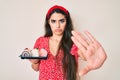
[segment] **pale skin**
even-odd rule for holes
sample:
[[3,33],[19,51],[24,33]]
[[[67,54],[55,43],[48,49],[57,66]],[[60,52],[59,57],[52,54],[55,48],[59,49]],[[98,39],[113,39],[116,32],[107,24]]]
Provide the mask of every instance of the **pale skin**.
[[[78,49],[78,54],[81,59],[86,61],[87,63],[86,67],[82,70],[79,73],[80,76],[87,74],[89,71],[94,70],[100,68],[106,59],[107,58],[106,53],[104,49],[100,43],[92,36],[90,32],[86,31],[84,31],[84,34],[76,31],[73,31],[71,32],[73,36],[71,38],[74,43],[78,48],[79,50]],[[64,30],[66,25],[66,21],[65,16],[59,13],[53,13],[50,18],[49,21],[49,23],[51,27],[52,33],[53,31],[53,36],[50,37],[49,44],[50,50],[55,57],[57,55],[59,43],[63,35]],[[30,60],[32,63],[32,68],[36,71],[40,70],[39,69],[39,63],[36,63],[40,60]],[[41,52],[40,53],[41,55]]]
[[105,50],[103,48],[99,42],[92,36],[90,32],[86,31],[84,31],[84,33],[87,37],[87,38],[81,33],[75,32],[77,31],[72,31],[73,36],[71,38],[74,43],[75,43],[78,48],[79,48],[78,53],[81,58],[87,62],[87,63],[86,67],[82,70],[81,71],[79,74],[80,76],[84,75],[90,71],[95,69],[100,68],[106,59],[107,58]]

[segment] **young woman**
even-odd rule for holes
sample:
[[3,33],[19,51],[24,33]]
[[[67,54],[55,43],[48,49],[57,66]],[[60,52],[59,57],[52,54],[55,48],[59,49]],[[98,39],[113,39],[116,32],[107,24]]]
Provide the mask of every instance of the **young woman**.
[[[84,32],[85,36],[81,33],[74,31],[70,15],[68,10],[61,6],[55,5],[49,9],[46,15],[45,26],[45,34],[43,37],[39,37],[36,41],[34,48],[38,48],[39,50],[39,54],[45,54],[43,53],[45,52],[40,50],[43,49],[46,51],[47,51],[48,57],[46,60],[40,60],[36,59],[34,60],[30,60],[32,64],[32,68],[36,71],[40,71],[39,80],[76,80],[76,75],[78,71],[78,57],[82,58],[81,59],[86,61],[87,63],[86,67],[82,70],[79,73],[80,76],[85,74],[90,71],[98,68],[102,66],[102,65],[106,59],[106,54],[103,48],[99,42],[87,31]],[[87,37],[87,38],[85,37],[86,35]]]

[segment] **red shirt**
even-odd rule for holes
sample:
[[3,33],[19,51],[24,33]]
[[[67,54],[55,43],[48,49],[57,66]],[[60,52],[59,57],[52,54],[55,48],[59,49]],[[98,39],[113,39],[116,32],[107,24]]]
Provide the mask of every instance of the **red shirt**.
[[[49,39],[51,38],[47,37],[41,37],[37,39],[36,42],[34,46],[34,48],[38,48],[39,50],[43,48],[48,52],[48,58],[45,60],[41,60],[40,63],[39,69],[40,75],[39,76],[39,80],[65,80],[63,77],[63,71],[62,62],[63,54],[62,50],[59,50],[58,54],[56,56],[52,55],[51,51],[50,53],[49,44]],[[78,56],[77,51],[78,50],[76,46],[74,44],[71,49],[71,54],[75,56],[76,60],[78,60]]]

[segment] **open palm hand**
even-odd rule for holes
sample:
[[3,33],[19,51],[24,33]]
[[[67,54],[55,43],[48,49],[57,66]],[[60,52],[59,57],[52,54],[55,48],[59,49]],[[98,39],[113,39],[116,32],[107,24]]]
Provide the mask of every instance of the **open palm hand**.
[[95,69],[100,68],[106,59],[107,55],[106,57],[106,53],[100,43],[87,31],[83,32],[86,34],[84,36],[83,34],[78,32],[72,31],[73,36],[71,38],[72,40],[78,48],[79,50],[78,49],[78,54],[81,58],[82,59],[86,61],[87,62],[86,67],[82,70],[80,71],[80,75],[83,75],[90,71]]

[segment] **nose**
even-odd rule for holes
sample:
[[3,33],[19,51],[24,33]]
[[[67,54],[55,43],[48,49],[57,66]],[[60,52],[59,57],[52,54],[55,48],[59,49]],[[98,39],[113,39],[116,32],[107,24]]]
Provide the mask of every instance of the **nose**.
[[59,28],[60,26],[60,22],[57,22],[56,24],[56,28]]

